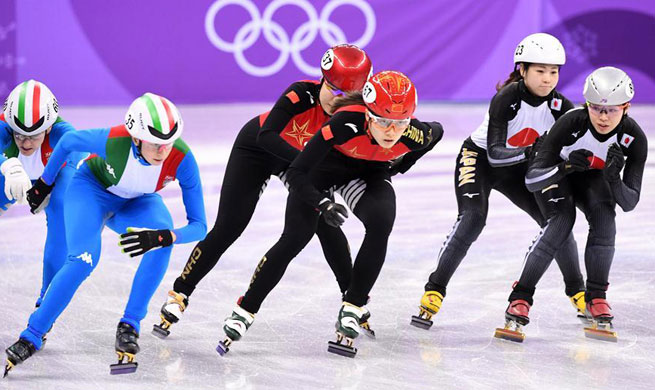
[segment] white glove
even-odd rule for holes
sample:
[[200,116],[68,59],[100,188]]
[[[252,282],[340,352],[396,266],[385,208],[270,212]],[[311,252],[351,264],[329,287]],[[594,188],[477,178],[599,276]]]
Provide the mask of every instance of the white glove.
[[14,157],[7,160],[0,165],[0,171],[5,178],[5,186],[4,190],[6,198],[9,200],[15,199],[18,204],[25,203],[27,197],[26,193],[32,186],[31,180],[23,168],[22,163],[16,158]]

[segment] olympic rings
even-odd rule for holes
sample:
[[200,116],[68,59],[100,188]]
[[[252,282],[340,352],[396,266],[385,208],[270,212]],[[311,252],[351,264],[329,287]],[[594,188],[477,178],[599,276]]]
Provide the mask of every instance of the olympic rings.
[[[301,52],[312,44],[319,33],[324,42],[331,46],[341,43],[350,43],[342,29],[329,20],[333,12],[341,6],[349,5],[359,9],[364,15],[366,23],[365,30],[359,38],[351,43],[363,48],[370,42],[375,32],[376,22],[375,14],[371,6],[364,0],[330,0],[321,11],[319,15],[313,5],[307,0],[275,0],[270,3],[261,15],[256,5],[250,0],[217,0],[209,7],[205,19],[205,32],[210,42],[219,50],[232,53],[239,67],[248,74],[259,77],[264,77],[272,75],[280,71],[291,57],[296,66],[304,73],[316,77],[321,75],[320,67],[310,65],[303,59]],[[219,11],[229,5],[238,5],[245,9],[252,19],[239,28],[233,42],[228,42],[219,36],[215,28],[215,20]],[[244,55],[244,51],[254,45],[262,33],[267,42],[275,49],[279,50],[280,54],[272,64],[265,66],[257,66],[250,63]],[[290,38],[284,28],[278,23],[272,20],[276,12],[282,6],[292,5],[301,9],[307,16],[308,20],[297,28]]]

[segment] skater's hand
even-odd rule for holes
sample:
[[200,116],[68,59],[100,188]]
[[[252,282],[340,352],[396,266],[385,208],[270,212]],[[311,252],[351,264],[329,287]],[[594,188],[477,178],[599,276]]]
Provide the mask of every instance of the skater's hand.
[[131,257],[134,257],[142,255],[152,249],[170,246],[174,241],[172,232],[166,229],[162,230],[152,230],[140,228],[128,227],[126,233],[120,235],[119,246],[122,246],[122,252],[127,254]]
[[40,177],[34,184],[27,192],[27,199],[30,209],[33,214],[36,214],[43,210],[48,205],[50,198],[50,194],[54,186],[46,184]]
[[327,224],[333,227],[340,227],[345,221],[348,216],[347,209],[342,205],[336,203],[327,198],[324,198],[319,205],[319,210],[325,220]]
[[0,167],[0,171],[5,178],[5,182],[4,191],[5,195],[8,200],[16,200],[17,203],[22,204],[27,197],[27,191],[32,185],[29,177],[25,171],[21,163],[17,158],[13,157],[6,160]]
[[615,181],[620,180],[620,172],[624,166],[625,162],[624,155],[620,146],[615,143],[613,143],[608,150],[605,167],[604,166],[603,172],[606,179],[611,182]]
[[533,143],[533,144],[525,148],[525,156],[528,161],[530,161],[534,159],[535,158],[538,151],[542,144],[545,137],[544,135],[537,137]]
[[564,162],[564,170],[566,173],[577,172],[582,172],[587,170],[590,168],[591,162],[589,158],[593,156],[593,154],[591,151],[584,149],[581,149],[571,152],[568,157],[568,160]]

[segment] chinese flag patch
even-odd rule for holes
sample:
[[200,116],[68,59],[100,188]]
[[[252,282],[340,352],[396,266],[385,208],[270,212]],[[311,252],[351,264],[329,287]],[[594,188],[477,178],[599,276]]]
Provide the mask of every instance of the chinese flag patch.
[[300,99],[299,98],[295,91],[291,91],[287,93],[286,96],[293,104],[297,103]]

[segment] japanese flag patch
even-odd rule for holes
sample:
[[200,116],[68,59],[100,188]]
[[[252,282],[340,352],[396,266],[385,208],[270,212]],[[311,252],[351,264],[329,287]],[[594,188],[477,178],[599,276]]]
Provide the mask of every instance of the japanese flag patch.
[[551,100],[550,108],[553,110],[560,111],[561,109],[562,103],[562,99],[555,98]]
[[629,147],[634,140],[634,137],[627,134],[624,134],[621,139],[620,143],[627,148],[628,147]]

